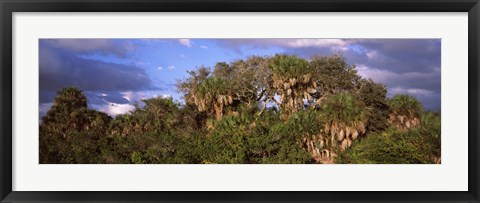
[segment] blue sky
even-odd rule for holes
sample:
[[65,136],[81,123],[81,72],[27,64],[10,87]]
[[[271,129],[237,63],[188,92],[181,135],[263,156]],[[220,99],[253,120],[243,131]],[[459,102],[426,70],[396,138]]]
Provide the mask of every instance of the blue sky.
[[397,94],[409,94],[418,98],[427,110],[440,110],[441,39],[39,39],[40,99],[40,118],[44,115],[51,106],[56,93],[61,87],[76,86],[83,90],[87,97],[89,107],[115,116],[133,109],[133,105],[143,99],[160,96],[170,96],[179,101],[183,101],[175,86],[176,82],[187,77],[187,71],[203,66],[211,67],[217,62],[228,62],[254,55],[266,56],[284,53],[307,58],[313,55],[327,55],[341,52],[350,64],[355,64],[360,75],[385,84],[388,90],[388,97]]

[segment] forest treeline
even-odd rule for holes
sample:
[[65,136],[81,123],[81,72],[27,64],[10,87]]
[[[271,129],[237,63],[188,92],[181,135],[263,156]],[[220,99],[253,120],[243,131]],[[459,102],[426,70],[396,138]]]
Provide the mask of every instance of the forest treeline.
[[411,95],[396,95],[391,98],[386,97],[387,91],[384,85],[361,77],[353,65],[348,64],[341,55],[313,56],[307,60],[293,55],[277,55],[267,57],[254,56],[229,63],[219,62],[213,67],[201,67],[189,72],[189,78],[177,83],[178,91],[182,93],[185,103],[180,103],[170,98],[159,97],[146,99],[131,112],[114,117],[88,108],[87,101],[81,90],[75,87],[67,87],[59,90],[52,107],[42,119],[40,126],[40,164],[55,163],[114,164],[134,163],[139,164],[283,164],[322,163],[440,163],[440,113],[424,111],[420,102]]

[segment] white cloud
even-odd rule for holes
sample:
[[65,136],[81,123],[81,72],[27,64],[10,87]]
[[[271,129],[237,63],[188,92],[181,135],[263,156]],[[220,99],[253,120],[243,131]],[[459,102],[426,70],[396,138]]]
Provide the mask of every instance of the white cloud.
[[100,93],[100,96],[104,97],[108,96],[108,95],[104,93]]
[[406,88],[397,86],[397,87],[390,88],[389,91],[392,94],[408,94],[416,96],[426,96],[434,94],[435,93],[429,90],[416,88]]
[[192,44],[190,40],[191,39],[179,39],[179,43],[185,46],[190,47],[192,46]]
[[393,78],[399,77],[399,75],[395,73],[385,70],[377,69],[368,67],[362,64],[358,64],[356,67],[358,74],[365,78],[370,78],[375,81],[378,82],[385,83],[389,81]]
[[164,98],[170,98],[173,96],[170,94],[162,94],[161,97]]
[[103,112],[113,117],[114,117],[120,114],[127,114],[134,110],[135,110],[135,106],[134,106],[130,104],[120,104],[112,102],[107,102],[103,104],[92,104],[91,107],[96,110],[102,112]]
[[176,67],[173,65],[169,65],[167,68],[170,70],[174,70]]
[[290,39],[284,40],[286,39],[282,39],[278,41],[281,43],[279,44],[284,44],[288,46],[289,47],[297,48],[306,47],[326,47],[339,46],[343,46],[347,45],[347,42],[341,39]]
[[423,80],[427,79],[436,78],[439,73],[440,72],[427,73],[413,72],[397,73],[386,70],[384,70],[373,68],[368,67],[362,64],[358,64],[356,67],[358,74],[365,78],[370,78],[375,81],[378,82],[385,84],[391,84],[394,82],[398,82],[403,80],[405,81],[410,80],[408,81],[417,80]]
[[203,45],[201,45],[200,48],[204,49],[208,49],[208,47]]
[[156,69],[161,70],[164,68],[161,66],[160,66]]
[[378,57],[379,55],[377,51],[369,51],[371,52],[367,52],[366,54],[369,59],[374,59]]
[[184,54],[180,54],[179,57],[184,58],[187,56]]
[[125,114],[130,112],[134,110],[136,108],[132,105],[128,104],[122,104],[112,103],[110,102],[102,108],[101,107],[100,111],[103,111],[111,116],[115,116],[121,114]]
[[165,95],[171,95],[169,94],[162,94],[163,91],[161,90],[147,90],[143,91],[131,91],[121,92],[123,98],[127,99],[130,103],[135,103],[145,99],[152,98],[156,97],[160,95],[164,96]]
[[120,93],[124,96],[122,97],[126,99],[130,102],[132,102],[141,101],[141,100],[146,98],[145,94],[142,92],[137,92],[129,91],[125,91],[127,92],[122,92]]

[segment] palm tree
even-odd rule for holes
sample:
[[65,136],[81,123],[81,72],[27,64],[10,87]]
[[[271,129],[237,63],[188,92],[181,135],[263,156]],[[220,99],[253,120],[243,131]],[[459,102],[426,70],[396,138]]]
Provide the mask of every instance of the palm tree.
[[[223,116],[225,107],[234,103],[236,99],[234,92],[230,84],[230,81],[223,76],[218,76],[212,75],[209,68],[202,67],[195,71],[189,71],[190,77],[185,81],[178,83],[178,89],[185,93],[185,99],[187,103],[196,106],[199,112],[205,112],[211,116],[213,115],[217,120]],[[217,67],[221,65],[225,66],[225,64],[217,64]]]
[[69,108],[70,109],[74,109],[83,107],[87,108],[87,100],[85,96],[83,94],[81,90],[76,87],[69,87],[67,88],[63,88],[57,92],[57,95],[54,100],[54,105],[63,105]]
[[409,95],[396,95],[387,101],[390,109],[388,121],[390,124],[400,129],[405,130],[419,126],[421,121],[421,114],[423,110],[421,103],[414,97]]
[[76,118],[80,116],[77,114],[70,115],[73,113],[80,110],[84,111],[87,107],[87,98],[83,94],[81,90],[75,87],[69,87],[67,88],[63,88],[57,92],[57,95],[54,99],[54,104],[44,117],[42,119],[41,127],[50,130],[50,131],[59,133],[65,138],[68,131],[80,129],[84,124],[78,123],[78,119],[81,121],[83,119]]
[[364,104],[357,98],[351,94],[345,93],[341,93],[330,97],[321,105],[320,115],[323,127],[323,129],[315,136],[309,139],[305,139],[306,145],[310,147],[306,148],[312,155],[317,162],[326,163],[332,163],[336,155],[338,150],[343,151],[348,147],[350,147],[353,141],[366,133],[366,127],[368,120],[368,113]]
[[195,88],[191,90],[191,95],[193,99],[193,103],[197,106],[200,112],[205,112],[213,114],[217,120],[223,116],[225,107],[232,104],[234,99],[232,94],[228,88],[228,84],[226,80],[222,78],[218,77],[209,77],[203,81]]
[[312,98],[311,94],[315,92],[316,85],[317,85],[314,79],[314,74],[307,60],[290,55],[277,55],[271,59],[269,67],[272,71],[272,88],[277,90],[276,93],[280,98],[280,107],[282,110],[282,119],[286,120],[288,116],[302,109],[304,105],[304,100],[311,100]]

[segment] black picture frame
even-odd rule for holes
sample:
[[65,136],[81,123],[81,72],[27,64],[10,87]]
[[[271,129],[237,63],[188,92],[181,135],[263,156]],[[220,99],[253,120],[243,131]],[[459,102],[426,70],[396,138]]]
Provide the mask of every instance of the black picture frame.
[[[218,0],[74,0],[67,1],[53,0],[0,0],[1,20],[0,44],[1,50],[0,59],[1,63],[0,76],[1,80],[0,97],[0,145],[0,199],[4,202],[52,202],[56,201],[99,202],[115,202],[120,201],[143,202],[307,202],[384,201],[407,201],[411,202],[426,201],[432,201],[479,202],[479,158],[478,119],[479,63],[479,18],[480,6],[478,0],[339,0],[237,0],[226,1]],[[468,95],[469,101],[468,128],[468,191],[462,192],[447,191],[415,192],[315,192],[221,192],[76,192],[34,192],[12,191],[12,57],[12,12],[468,12]]]

